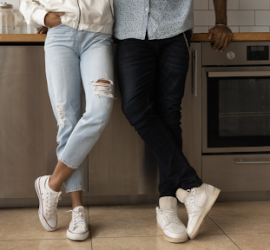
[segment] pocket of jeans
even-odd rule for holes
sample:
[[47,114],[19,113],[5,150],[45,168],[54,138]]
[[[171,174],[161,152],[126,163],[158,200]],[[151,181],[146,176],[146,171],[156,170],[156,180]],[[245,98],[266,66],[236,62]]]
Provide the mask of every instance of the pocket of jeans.
[[69,27],[64,24],[61,24],[49,29],[47,35],[45,42],[45,46],[46,45],[50,43],[55,42],[65,41],[72,38],[73,33],[72,35],[71,27],[69,30]]
[[54,29],[59,27],[65,24],[62,23],[58,25],[51,28],[48,29]]
[[189,53],[190,51],[190,47],[191,35],[192,37],[190,30],[189,31],[183,32],[183,36],[185,40],[188,51]]

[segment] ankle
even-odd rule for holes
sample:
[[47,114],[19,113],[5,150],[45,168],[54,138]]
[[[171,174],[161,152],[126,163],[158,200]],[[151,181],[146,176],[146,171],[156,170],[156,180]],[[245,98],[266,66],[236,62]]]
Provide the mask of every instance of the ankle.
[[53,177],[50,177],[48,185],[53,191],[58,192],[61,190],[62,184],[61,182],[61,184],[57,182],[53,179],[51,178]]
[[72,209],[76,208],[77,207],[82,206],[84,205],[80,202],[76,202],[78,203],[73,203],[72,205]]

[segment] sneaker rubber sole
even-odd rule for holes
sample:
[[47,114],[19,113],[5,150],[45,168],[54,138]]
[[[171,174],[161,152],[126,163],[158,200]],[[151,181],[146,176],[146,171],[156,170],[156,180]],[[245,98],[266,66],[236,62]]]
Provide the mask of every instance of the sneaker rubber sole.
[[82,241],[86,240],[89,236],[89,230],[88,230],[84,233],[79,233],[81,234],[75,233],[73,233],[69,230],[68,229],[66,234],[67,238],[68,238],[73,241]]
[[211,209],[219,195],[221,190],[217,188],[215,188],[210,198],[209,199],[207,204],[200,216],[193,230],[190,232],[187,231],[188,235],[190,239],[193,239],[198,235],[199,229],[205,217]]
[[45,218],[43,217],[42,213],[41,209],[42,211],[42,198],[40,197],[41,193],[40,191],[39,184],[40,177],[35,180],[35,188],[39,201],[39,208],[38,213],[40,221],[45,230],[50,232],[55,231],[57,227],[54,227],[54,228],[50,226],[49,225]]
[[[180,238],[172,238],[168,236],[163,232],[163,236],[166,241],[173,243],[182,243],[187,241],[188,239],[188,235],[185,236]],[[160,224],[157,222],[157,226],[163,231],[163,230]]]

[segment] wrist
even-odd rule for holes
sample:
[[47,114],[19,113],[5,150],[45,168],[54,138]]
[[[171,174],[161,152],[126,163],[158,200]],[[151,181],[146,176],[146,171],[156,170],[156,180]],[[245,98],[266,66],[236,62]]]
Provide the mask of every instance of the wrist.
[[47,24],[46,19],[49,13],[47,13],[44,17],[44,26],[47,27],[48,27]]
[[219,23],[216,23],[215,26],[218,26],[230,28],[226,25],[228,24]]

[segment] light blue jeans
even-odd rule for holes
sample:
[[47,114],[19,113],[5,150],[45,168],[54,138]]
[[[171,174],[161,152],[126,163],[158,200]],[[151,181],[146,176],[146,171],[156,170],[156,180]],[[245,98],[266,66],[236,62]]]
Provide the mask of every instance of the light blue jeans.
[[[57,158],[71,168],[76,169],[70,177],[65,182],[66,192],[71,192],[83,190],[83,161],[99,138],[108,121],[113,105],[113,97],[114,93],[113,84],[113,43],[112,36],[108,34],[90,32],[77,30],[63,24],[59,26],[49,29],[45,44],[46,72],[49,94],[53,110],[59,127],[57,137],[58,146],[57,151]],[[82,111],[82,103],[81,99],[82,95],[82,85],[84,89],[86,102],[86,108]],[[97,83],[102,79],[107,80],[111,83]]]

